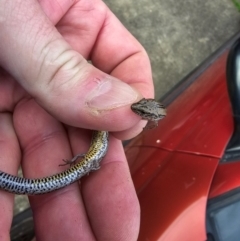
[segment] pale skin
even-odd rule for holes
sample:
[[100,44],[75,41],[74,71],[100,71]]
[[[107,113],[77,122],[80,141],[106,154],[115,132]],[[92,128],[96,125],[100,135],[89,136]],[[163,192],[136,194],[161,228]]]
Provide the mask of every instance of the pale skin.
[[[141,132],[144,123],[130,110],[130,105],[142,97],[153,98],[153,87],[149,60],[145,51],[135,38],[127,31],[101,0],[83,0],[79,1],[67,0],[16,1],[2,0],[0,4],[0,35],[3,36],[0,42],[0,64],[2,68],[0,74],[0,170],[13,174],[17,173],[20,162],[25,176],[31,178],[43,177],[61,171],[66,167],[58,167],[62,159],[69,159],[73,156],[88,149],[91,133],[83,128],[111,131],[109,151],[101,164],[101,169],[82,179],[80,185],[76,183],[56,192],[29,198],[33,212],[37,240],[79,240],[90,241],[137,240],[140,220],[140,208],[120,139],[126,139],[134,136]],[[11,225],[13,204],[13,195],[0,190],[0,240],[9,240],[9,230]],[[87,96],[101,82],[114,86],[106,97],[95,102]],[[92,105],[111,101],[111,92],[116,96],[120,92],[114,103],[100,108]],[[135,89],[130,90],[117,82],[112,81],[113,76]],[[122,95],[127,103],[118,102]],[[95,68],[83,59],[91,60]],[[129,90],[130,96],[123,96]]]

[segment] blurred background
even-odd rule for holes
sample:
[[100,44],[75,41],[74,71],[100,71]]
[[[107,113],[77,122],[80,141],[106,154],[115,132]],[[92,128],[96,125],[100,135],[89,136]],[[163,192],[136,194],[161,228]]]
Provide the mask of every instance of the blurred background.
[[157,100],[163,95],[225,42],[240,29],[240,14],[234,5],[231,0],[206,0],[208,1],[192,0],[177,1],[175,0],[137,0],[139,1],[123,0],[114,1],[110,0],[103,0],[126,27],[141,43],[145,48],[150,56]]
[[[155,88],[156,99],[160,98],[184,77],[217,49],[233,35],[240,30],[240,14],[235,7],[231,0],[210,0],[206,1],[194,0],[186,0],[182,1],[170,0],[119,0],[117,1],[109,0],[104,1],[126,27],[139,41],[145,48],[149,55],[151,61]],[[29,203],[26,196],[16,196],[15,214],[27,208]]]

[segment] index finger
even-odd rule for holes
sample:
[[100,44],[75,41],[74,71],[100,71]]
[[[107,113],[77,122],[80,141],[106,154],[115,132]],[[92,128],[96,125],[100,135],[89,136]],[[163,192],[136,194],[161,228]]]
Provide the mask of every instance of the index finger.
[[[73,48],[86,58],[91,60],[94,66],[106,73],[110,74],[133,86],[146,98],[153,98],[153,86],[150,62],[147,54],[144,48],[122,24],[105,4],[102,0],[85,0],[79,1],[71,6],[68,5],[69,9],[65,15],[61,14],[66,12],[67,4],[62,2],[68,2],[68,0],[62,1],[61,4],[65,6],[62,12],[58,11],[58,4],[54,5],[54,15],[52,16],[49,12],[49,5],[48,1],[42,0],[40,2],[44,10],[53,23],[60,19],[57,25],[57,29]],[[51,7],[53,8],[53,3],[51,3]],[[56,16],[56,12],[58,12],[58,16]]]
[[[53,24],[58,23],[57,27],[60,33],[66,38],[73,48],[86,58],[89,58],[97,68],[120,79],[133,86],[140,91],[145,98],[153,98],[153,86],[150,62],[147,54],[144,48],[122,24],[105,4],[102,0],[83,0],[76,3],[72,1],[66,0],[60,2],[56,1],[38,0],[46,14]],[[66,27],[66,23],[74,25],[72,30],[70,26]]]
[[[106,73],[118,78],[134,88],[146,98],[153,98],[154,92],[150,62],[146,52],[143,47],[121,23],[106,5],[100,0],[85,0],[78,2],[69,9],[67,13],[60,21],[57,25],[58,30],[76,51],[86,58],[91,60],[94,66]],[[141,130],[144,123],[140,123],[127,129],[116,132],[114,135],[120,139],[127,139],[138,134]],[[116,112],[112,112],[110,119],[116,116],[117,118],[111,123],[117,123],[117,120],[122,119]],[[119,95],[115,92],[111,90],[111,100],[113,100],[113,96],[119,99]],[[115,91],[121,94],[120,88]],[[124,122],[125,124],[127,119],[126,117]],[[128,117],[130,117],[128,112]]]
[[147,54],[144,48],[122,24],[111,11],[108,8],[104,24],[99,34],[92,53],[91,58],[92,61],[95,66],[105,72],[110,74],[127,83],[136,89],[146,98],[153,98],[154,92],[151,67],[149,59]]

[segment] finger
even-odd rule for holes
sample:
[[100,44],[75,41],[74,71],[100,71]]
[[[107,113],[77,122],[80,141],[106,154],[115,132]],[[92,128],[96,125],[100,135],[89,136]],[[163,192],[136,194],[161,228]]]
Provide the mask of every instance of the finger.
[[[133,37],[104,3],[100,0],[85,0],[77,2],[66,0],[60,2],[54,1],[39,0],[39,1],[45,13],[54,25],[60,20],[60,21],[57,27],[59,31],[73,48],[86,58],[91,59],[95,66],[103,71],[112,75],[134,86],[147,98],[153,98],[153,88],[151,70],[149,59],[142,45]],[[64,15],[68,10],[68,14]]]
[[153,85],[151,71],[150,62],[145,50],[142,46],[121,23],[105,4],[100,0],[83,0],[78,2],[77,2],[69,9],[67,14],[63,16],[57,26],[58,31],[60,32],[72,47],[86,58],[90,59],[97,68],[118,78],[133,86],[147,98],[153,98]]
[[[24,153],[23,164],[22,162],[24,176],[28,178],[38,178],[55,174],[61,172],[65,167],[59,167],[63,158],[70,159],[72,156],[71,151],[66,133],[62,125],[53,118],[40,107],[32,100],[27,100],[18,104],[14,113],[14,124]],[[90,227],[79,190],[78,182],[65,188],[48,194],[37,196],[32,196],[29,198],[33,213],[37,240],[95,240]]]
[[[13,2],[5,0],[0,2],[0,15],[2,23],[0,26],[0,31],[4,37],[0,44],[0,52],[1,50],[0,62],[21,84],[28,92],[32,94],[41,105],[58,119],[71,125],[92,129],[101,129],[115,131],[123,130],[131,127],[140,120],[130,109],[131,104],[141,97],[138,93],[128,85],[100,71],[89,64],[85,60],[80,54],[72,49],[55,28],[43,12],[37,1],[28,0],[24,1],[17,0]],[[124,122],[122,117],[125,116]]]
[[123,141],[125,140],[129,140],[136,136],[141,132],[143,131],[147,123],[147,121],[145,120],[141,120],[141,121],[132,127],[128,129],[123,131],[113,132],[112,131],[112,135],[118,139]]
[[[0,113],[0,148],[1,152],[0,159],[0,170],[10,174],[17,175],[17,171],[19,166],[19,164],[21,157],[21,153],[17,138],[13,128],[12,117],[9,113]],[[10,240],[9,231],[11,226],[13,209],[14,195],[1,190],[0,193],[0,215],[1,217],[0,222],[0,226],[1,240]]]
[[62,1],[54,0],[50,1],[46,0],[38,0],[44,12],[50,20],[54,25],[60,20],[73,4],[75,4],[75,1],[71,0],[60,0]]
[[153,98],[154,94],[153,84],[151,70],[150,62],[146,52],[142,46],[130,33],[122,24],[108,8],[104,24],[99,34],[92,53],[91,58],[92,61],[95,66],[103,71],[112,75],[124,81],[129,84],[135,88],[146,98]]
[[27,96],[27,94],[21,86],[5,71],[1,68],[0,69],[0,112],[13,112],[13,110],[18,101],[24,97],[25,96]]
[[[85,57],[91,59],[94,65],[100,69],[124,81],[132,86],[140,92],[144,96],[148,98],[153,98],[153,84],[149,59],[144,49],[139,43],[126,29],[112,13],[102,1],[96,0],[84,0],[77,3],[69,9],[68,13],[61,19],[57,26],[58,31],[59,31],[72,47]],[[146,124],[146,122],[141,122],[126,130],[114,133],[115,136],[120,139],[129,139],[138,134]]]
[[[137,240],[140,220],[140,210],[137,196],[133,184],[121,142],[113,137],[110,137],[109,144],[110,142],[108,153],[101,162],[101,167],[98,171],[90,173],[87,177],[82,179],[82,193],[84,202],[93,231],[99,241],[126,240]],[[79,136],[88,135],[84,132],[80,131],[76,132],[73,128],[70,132],[70,138],[75,156],[79,151],[79,146],[85,145],[79,138]]]
[[82,187],[82,191],[85,204],[93,230],[99,240],[105,241],[118,240],[137,240],[139,230],[140,218],[140,211],[138,199],[134,188],[126,159],[123,150],[121,142],[114,138],[110,138],[110,145],[108,153],[102,164],[101,171],[94,173],[89,179],[84,181]]

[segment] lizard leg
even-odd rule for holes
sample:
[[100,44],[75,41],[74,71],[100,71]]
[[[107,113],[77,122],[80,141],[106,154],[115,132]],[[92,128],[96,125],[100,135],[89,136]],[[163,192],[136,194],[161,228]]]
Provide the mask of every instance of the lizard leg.
[[77,155],[70,160],[64,159],[61,160],[65,163],[63,164],[59,164],[59,166],[63,166],[68,165],[72,166],[72,165],[76,164],[77,160],[77,159],[81,158],[85,156],[85,154],[79,154]]

